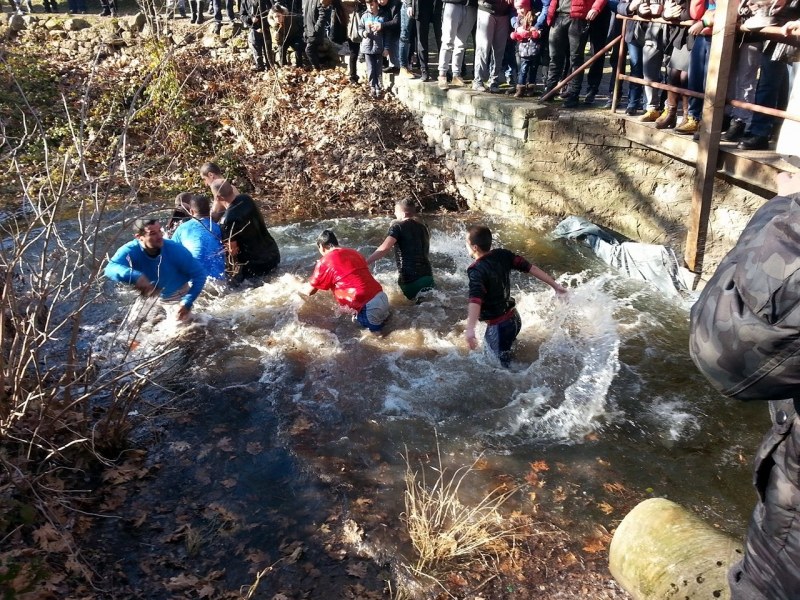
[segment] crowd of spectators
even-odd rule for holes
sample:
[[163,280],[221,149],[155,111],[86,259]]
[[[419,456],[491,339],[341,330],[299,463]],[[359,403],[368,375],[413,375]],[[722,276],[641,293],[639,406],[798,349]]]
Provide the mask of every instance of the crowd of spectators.
[[[674,87],[669,91],[633,82],[627,85],[626,114],[661,129],[673,129],[677,134],[697,135],[701,126],[704,90],[716,12],[716,0],[235,0],[208,0],[216,34],[220,33],[224,12],[231,23],[239,22],[246,29],[255,70],[266,70],[275,64],[286,65],[292,50],[295,65],[318,69],[326,66],[319,53],[330,41],[346,58],[350,83],[359,84],[358,60],[365,62],[370,93],[377,99],[382,95],[384,73],[410,79],[435,81],[441,89],[470,85],[475,92],[514,92],[516,97],[549,92],[558,86],[566,110],[594,104],[600,92],[607,57],[613,70],[606,106],[610,108],[619,48],[616,44],[587,69],[585,94],[583,88],[587,45],[594,56],[621,32],[621,17],[628,17],[624,38],[625,65],[633,77]],[[731,68],[727,98],[771,108],[785,109],[798,79],[791,76],[800,58],[800,0],[740,0],[739,9],[741,35]],[[768,150],[780,118],[727,105],[722,138],[745,150]],[[204,23],[204,0],[188,0],[192,23]],[[186,15],[186,0],[166,0],[167,16]],[[116,15],[115,0],[101,0],[102,16]],[[85,0],[68,0],[69,12],[86,13]],[[438,65],[430,65],[430,38],[438,45]],[[471,47],[474,51],[474,70],[468,75],[466,56]],[[56,0],[44,0],[45,11],[57,11]],[[8,0],[13,10],[22,12],[21,0]],[[772,35],[753,35],[769,27]],[[690,90],[693,94],[681,94],[677,88]],[[623,85],[616,87],[621,101]]]
[[[630,18],[625,29],[624,63],[634,77],[692,91],[695,95],[633,83],[627,85],[626,114],[661,129],[672,129],[679,134],[697,136],[701,122],[704,91],[716,11],[715,0],[364,0],[291,0],[301,5],[286,5],[267,0],[242,0],[241,22],[256,31],[265,12],[273,33],[266,44],[251,41],[257,70],[273,65],[271,45],[283,52],[278,62],[286,64],[285,49],[295,47],[295,64],[323,68],[317,50],[327,39],[344,49],[352,84],[359,84],[358,60],[365,61],[371,94],[377,98],[383,93],[382,72],[405,78],[436,82],[441,89],[470,85],[475,92],[513,92],[516,97],[549,92],[558,86],[566,110],[594,104],[600,94],[607,58],[613,71],[606,106],[610,108],[619,46],[607,47],[621,31],[621,16]],[[800,60],[798,48],[800,0],[741,0],[739,11],[742,36],[732,65],[728,98],[785,110],[790,94],[792,65]],[[727,106],[722,138],[746,150],[767,150],[779,119],[765,114]],[[587,45],[592,56],[605,48],[608,55],[594,62],[584,73],[580,68],[588,58]],[[429,43],[432,39],[438,47],[438,65],[431,65]],[[471,47],[474,51],[474,70],[468,74],[466,56]],[[296,16],[302,16],[302,23],[285,25]],[[753,34],[770,27],[771,36]]]

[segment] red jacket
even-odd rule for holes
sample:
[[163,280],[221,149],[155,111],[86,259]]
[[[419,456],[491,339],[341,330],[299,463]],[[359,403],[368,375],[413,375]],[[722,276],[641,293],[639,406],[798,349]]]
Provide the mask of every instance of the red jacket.
[[713,21],[714,12],[716,8],[716,0],[690,0],[689,11],[690,16],[694,21],[701,21],[708,11],[711,17],[705,21],[712,24],[711,26],[704,27],[700,34],[706,36],[711,35],[713,26]]
[[[606,7],[608,0],[595,0],[590,4],[589,0],[572,0],[570,15],[571,19],[586,19],[589,10],[593,9],[599,13]],[[557,10],[559,4],[559,0],[552,0],[548,9],[547,23],[551,26],[554,21]]]

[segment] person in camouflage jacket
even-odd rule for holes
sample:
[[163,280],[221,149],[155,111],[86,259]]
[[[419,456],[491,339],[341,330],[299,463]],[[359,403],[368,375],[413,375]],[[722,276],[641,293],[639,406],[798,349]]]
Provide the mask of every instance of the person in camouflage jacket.
[[722,261],[691,311],[690,353],[701,371],[723,395],[745,400],[770,400],[770,412],[773,424],[757,451],[754,467],[754,483],[758,498],[748,530],[743,559],[730,569],[729,578],[732,600],[788,600],[800,598],[800,426],[800,223],[800,174],[782,174],[778,181],[779,195],[765,203],[753,216],[734,247]]

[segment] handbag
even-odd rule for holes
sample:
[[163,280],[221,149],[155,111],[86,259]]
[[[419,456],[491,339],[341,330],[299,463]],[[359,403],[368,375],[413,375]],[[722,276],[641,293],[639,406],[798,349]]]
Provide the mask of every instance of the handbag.
[[348,26],[347,36],[350,41],[354,43],[360,43],[362,40],[362,35],[361,35],[358,27],[361,16],[358,11],[359,10],[355,10],[350,16],[350,20]]

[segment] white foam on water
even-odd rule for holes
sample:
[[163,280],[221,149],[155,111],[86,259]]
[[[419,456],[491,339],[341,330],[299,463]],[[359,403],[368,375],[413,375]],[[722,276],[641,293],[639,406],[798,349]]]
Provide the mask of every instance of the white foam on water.
[[667,398],[656,397],[648,410],[649,416],[654,422],[662,439],[673,442],[693,436],[701,429],[698,417],[690,412],[690,408],[684,400],[679,398]]

